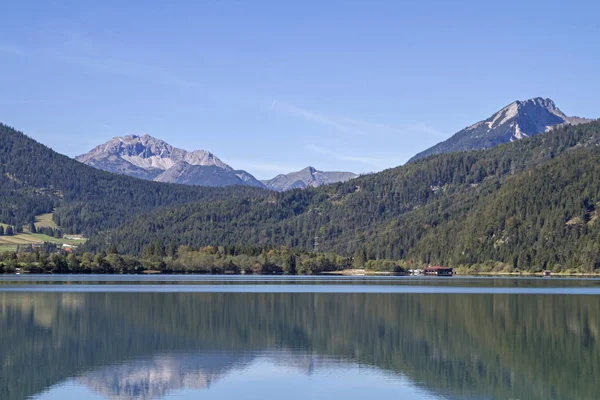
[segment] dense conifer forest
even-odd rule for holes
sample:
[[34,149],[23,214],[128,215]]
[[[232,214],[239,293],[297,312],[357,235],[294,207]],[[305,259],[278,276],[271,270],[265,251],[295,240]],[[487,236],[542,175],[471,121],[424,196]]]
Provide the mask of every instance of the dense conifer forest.
[[[589,124],[561,127],[548,133],[487,150],[438,155],[342,183],[316,188],[279,193],[245,187],[223,188],[204,188],[148,182],[95,170],[59,154],[7,126],[1,125],[0,166],[0,221],[17,227],[32,222],[34,216],[55,209],[54,220],[63,232],[81,232],[91,236],[78,254],[134,256],[133,260],[152,260],[160,270],[193,270],[176,261],[182,246],[190,246],[198,258],[205,258],[207,245],[223,249],[216,252],[220,259],[211,264],[227,262],[232,272],[247,270],[259,271],[269,263],[265,254],[291,250],[295,258],[312,259],[321,256],[322,267],[306,267],[303,272],[371,266],[380,270],[406,269],[413,265],[439,264],[485,271],[553,271],[597,272],[600,266],[600,228],[597,208],[600,201],[600,120]],[[197,269],[211,273],[209,261]],[[90,267],[101,268],[111,263],[89,263]],[[283,271],[285,262],[277,262],[277,271]],[[256,257],[242,262],[234,257]],[[122,262],[116,271],[128,270]]]
[[232,246],[251,245],[268,249],[283,246],[316,252],[328,252],[364,260],[398,259],[417,264],[441,264],[453,266],[475,266],[483,270],[556,270],[575,269],[580,272],[595,272],[600,265],[600,227],[597,222],[597,206],[600,201],[600,121],[584,125],[568,126],[528,139],[500,146],[490,150],[439,155],[344,183],[313,189],[274,193],[258,198],[235,198],[223,201],[186,204],[135,217],[118,228],[93,237],[87,246],[91,251],[105,250],[113,244],[120,253],[141,254],[149,243],[201,246],[213,245]]

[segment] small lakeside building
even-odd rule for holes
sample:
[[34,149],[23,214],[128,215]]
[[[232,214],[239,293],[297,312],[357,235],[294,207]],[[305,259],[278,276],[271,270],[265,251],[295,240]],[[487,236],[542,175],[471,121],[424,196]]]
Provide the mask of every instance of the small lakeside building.
[[453,268],[441,266],[430,266],[424,268],[422,272],[426,275],[445,276],[452,276],[453,274]]

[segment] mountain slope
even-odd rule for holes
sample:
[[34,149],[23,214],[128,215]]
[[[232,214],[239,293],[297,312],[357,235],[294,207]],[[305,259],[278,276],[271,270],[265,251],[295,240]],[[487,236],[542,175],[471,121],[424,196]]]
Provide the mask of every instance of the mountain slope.
[[[207,204],[188,204],[134,219],[105,237],[92,239],[89,243],[91,249],[105,248],[114,243],[124,252],[139,252],[148,240],[170,241],[197,246],[206,245],[242,246],[251,245],[270,247],[283,245],[292,247],[351,255],[360,250],[366,259],[403,259],[421,263],[440,263],[454,266],[492,261],[523,269],[582,267],[594,269],[599,265],[594,255],[600,241],[600,224],[596,223],[600,191],[600,121],[587,124],[562,127],[546,134],[504,145],[485,151],[439,155],[375,174],[356,178],[348,182],[300,191],[294,190],[257,199],[235,199]],[[152,219],[160,229],[148,229],[146,221]]]
[[55,211],[54,216],[55,222],[67,232],[91,234],[100,230],[119,225],[127,218],[141,212],[147,212],[155,208],[195,201],[209,201],[249,195],[260,196],[264,191],[247,187],[225,188],[203,188],[144,181],[126,176],[101,171],[59,154],[10,127],[0,123],[0,222],[17,226],[33,222],[35,215]]
[[344,182],[357,177],[359,175],[349,172],[331,172],[319,171],[310,166],[299,171],[286,174],[281,174],[272,179],[261,181],[267,188],[279,191],[283,191],[293,189],[303,189],[309,187],[316,187],[333,183]]
[[251,175],[244,171],[227,170],[216,166],[209,166],[191,165],[183,161],[178,161],[177,163],[153,179],[154,181],[192,185],[219,187],[238,185],[245,185],[257,187],[265,187]]
[[213,154],[204,150],[198,150],[190,152],[176,148],[161,140],[146,134],[142,136],[133,135],[122,137],[116,137],[109,141],[96,147],[87,153],[76,157],[78,161],[90,166],[110,172],[118,173],[142,179],[164,182],[203,186],[222,186],[245,185],[259,187],[265,186],[250,174],[244,171],[236,171]]
[[557,126],[590,122],[589,118],[567,117],[555,104],[551,99],[535,98],[529,100],[513,102],[485,120],[472,125],[457,133],[450,138],[414,156],[409,161],[414,161],[435,154],[462,151],[487,149],[503,143],[511,142],[548,131]]

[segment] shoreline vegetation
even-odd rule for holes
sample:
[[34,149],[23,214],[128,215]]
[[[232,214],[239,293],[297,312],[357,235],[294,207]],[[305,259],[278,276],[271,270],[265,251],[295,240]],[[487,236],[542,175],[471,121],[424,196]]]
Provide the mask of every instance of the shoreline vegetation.
[[[248,247],[240,247],[207,246],[195,249],[189,246],[170,246],[166,248],[157,244],[150,244],[140,257],[120,255],[114,247],[107,253],[101,252],[94,254],[87,252],[78,254],[64,251],[56,252],[53,246],[43,247],[35,251],[17,252],[0,252],[0,273],[99,274],[214,274],[300,275],[368,276],[387,275],[410,275],[409,270],[421,269],[427,266],[421,263],[403,260],[373,260],[368,258],[365,252],[358,250],[351,258],[329,253],[310,253],[284,247],[277,249],[264,249]],[[600,273],[579,268],[566,269],[560,266],[552,270],[533,268],[529,270],[520,270],[503,263],[489,261],[483,264],[471,265],[447,265],[454,269],[454,275],[505,276],[545,276],[548,272],[553,276],[599,277]]]
[[[544,271],[536,272],[477,272],[463,269],[459,272],[455,271],[453,276],[481,276],[500,277],[504,276],[525,277],[547,277],[544,273]],[[344,276],[379,276],[377,275],[394,276],[398,275],[405,276],[418,276],[425,277],[428,275],[412,275],[406,272],[400,273],[359,269],[350,269],[346,270],[320,273],[321,275]],[[554,272],[549,276],[562,277],[581,277],[600,278],[600,273],[563,272]]]

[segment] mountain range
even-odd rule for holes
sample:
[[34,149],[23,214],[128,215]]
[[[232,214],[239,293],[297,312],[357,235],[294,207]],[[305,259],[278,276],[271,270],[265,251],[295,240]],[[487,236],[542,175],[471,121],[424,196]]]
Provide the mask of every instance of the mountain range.
[[324,186],[308,191],[288,191],[250,200],[235,198],[213,203],[190,203],[134,217],[116,229],[90,239],[86,246],[95,251],[117,245],[119,253],[132,254],[147,243],[183,243],[195,247],[217,245],[236,249],[246,245],[266,249],[284,247],[353,257],[355,267],[363,267],[371,260],[402,260],[405,266],[430,264],[477,268],[499,268],[512,271],[571,270],[591,272],[600,269],[599,225],[600,196],[600,121],[577,125],[568,124],[544,134],[481,151],[442,154],[378,173],[358,177],[348,182]]
[[[141,136],[133,135],[118,137],[96,147],[89,152],[76,157],[78,161],[93,167],[107,171],[159,182],[215,187],[241,185],[265,188],[277,191],[314,187],[353,179],[358,176],[350,172],[336,172],[320,171],[310,166],[299,171],[279,175],[269,180],[259,180],[244,170],[236,170],[209,151],[203,150],[188,151],[174,147],[164,141],[146,134]],[[522,101],[514,101],[491,116],[464,129],[442,142],[414,156],[408,162],[415,161],[436,154],[463,151],[488,149],[503,143],[511,142],[542,133],[561,126],[588,123],[591,119],[566,116],[551,99],[538,97]]]
[[[600,209],[600,121],[564,118],[550,100],[533,100],[506,107],[477,126],[518,128],[521,133],[529,115],[531,126],[552,127],[548,133],[517,137],[515,129],[507,142],[483,151],[458,151],[426,158],[421,161],[309,190],[289,190],[282,192],[246,185],[216,188],[145,181],[124,175],[123,171],[153,180],[173,174],[180,179],[189,171],[187,165],[202,167],[201,171],[223,171],[240,180],[233,169],[208,152],[185,152],[149,137],[131,137],[131,143],[120,139],[94,150],[99,157],[90,156],[83,161],[114,167],[115,174],[93,168],[57,153],[10,127],[0,124],[0,222],[17,227],[32,223],[37,215],[53,212],[53,220],[65,233],[82,233],[90,238],[85,247],[88,252],[107,251],[114,247],[121,254],[140,255],[149,243],[159,249],[184,245],[197,247],[214,245],[225,246],[231,251],[261,251],[282,246],[308,251],[328,252],[353,257],[360,264],[372,260],[403,260],[420,264],[481,265],[490,262],[524,270],[547,268],[559,270],[582,268],[588,271],[600,268],[600,226],[597,222]],[[292,174],[267,184],[279,190],[301,185],[297,181],[324,180],[324,174],[310,167],[299,178]]]
[[89,152],[76,157],[77,160],[87,165],[106,171],[159,182],[176,183],[190,185],[219,187],[226,186],[243,185],[270,189],[279,191],[300,188],[313,187],[352,179],[358,175],[348,172],[330,172],[318,171],[312,167],[308,167],[300,171],[287,174],[281,174],[270,180],[260,181],[246,171],[236,170],[222,161],[212,153],[204,150],[188,151],[174,147],[164,141],[146,134],[142,136],[134,135],[118,137],[96,147]]
[[134,135],[118,137],[96,147],[87,153],[75,158],[79,161],[90,166],[107,171],[159,182],[177,183],[202,186],[224,186],[243,185],[259,187],[265,186],[246,171],[235,170],[210,152],[203,150],[198,150],[189,152],[172,146],[164,141],[146,134],[142,136]]
[[409,160],[409,162],[424,158],[431,155],[451,152],[487,149],[503,143],[511,142],[542,133],[558,126],[591,122],[591,119],[576,117],[567,117],[555,104],[551,99],[538,97],[522,101],[516,101],[503,108],[490,117],[474,124],[458,132],[448,139],[426,150],[419,153]]

